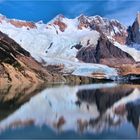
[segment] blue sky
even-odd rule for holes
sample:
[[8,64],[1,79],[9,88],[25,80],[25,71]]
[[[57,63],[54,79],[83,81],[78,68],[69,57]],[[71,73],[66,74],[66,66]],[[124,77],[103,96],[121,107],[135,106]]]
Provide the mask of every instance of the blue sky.
[[62,14],[69,18],[73,18],[81,14],[90,15],[99,15],[104,17],[113,18],[117,19],[126,24],[130,24],[134,21],[137,11],[140,11],[140,1],[138,0],[75,0],[68,1],[64,0],[59,1],[57,0],[30,0],[0,0],[0,13],[10,18],[14,18],[32,21],[37,21],[42,20],[45,22],[47,22],[59,14]]

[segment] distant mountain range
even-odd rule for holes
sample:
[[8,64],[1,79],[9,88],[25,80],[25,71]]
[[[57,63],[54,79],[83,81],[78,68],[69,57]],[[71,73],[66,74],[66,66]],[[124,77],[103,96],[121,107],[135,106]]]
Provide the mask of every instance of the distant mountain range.
[[9,19],[2,15],[0,15],[0,75],[0,79],[1,83],[22,83],[37,83],[40,81],[46,81],[50,82],[59,81],[65,81],[65,76],[69,75],[87,77],[97,79],[124,80],[130,80],[134,79],[139,78],[140,74],[140,13],[138,12],[137,16],[132,26],[127,27],[121,24],[119,21],[115,20],[106,19],[99,16],[90,16],[90,17],[82,15],[73,19],[68,19],[62,15],[58,15],[48,23],[46,24],[40,21],[36,23],[14,19]]

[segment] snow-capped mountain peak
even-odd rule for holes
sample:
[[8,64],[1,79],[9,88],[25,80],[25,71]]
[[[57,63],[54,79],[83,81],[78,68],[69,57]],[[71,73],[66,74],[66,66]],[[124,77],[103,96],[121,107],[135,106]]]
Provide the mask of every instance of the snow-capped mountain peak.
[[[53,19],[49,22],[45,24],[46,23],[41,22],[33,23],[35,22],[25,21],[23,20],[9,19],[2,15],[0,17],[0,22],[1,24],[5,24],[5,22],[8,24],[16,27],[19,28],[25,27],[28,31],[30,29],[41,28],[39,27],[46,29],[51,30],[55,33],[57,34],[66,33],[73,33],[73,31],[82,30],[87,30],[89,31],[94,30],[112,37],[116,40],[120,40],[122,39],[118,39],[120,35],[124,38],[127,36],[126,27],[125,27],[117,21],[115,20],[109,20],[96,15],[97,16],[89,16],[81,15],[73,19],[69,19],[64,16],[65,15],[59,14]],[[119,42],[123,43],[125,42],[121,41]]]
[[[96,75],[92,73],[97,73],[100,75],[105,75],[101,73],[105,73],[108,75],[111,70],[113,75],[117,75],[116,70],[112,70],[107,67],[96,64],[84,64],[87,63],[95,63],[104,64],[110,66],[115,66],[121,63],[125,64],[128,63],[132,64],[135,61],[140,61],[139,53],[137,50],[130,48],[126,45],[126,40],[128,35],[127,28],[117,21],[115,20],[111,20],[97,16],[93,16],[87,17],[89,16],[81,15],[73,19],[69,19],[61,15],[57,15],[54,19],[47,23],[40,22],[34,23],[26,21],[17,20],[9,19],[5,17],[3,19],[1,24],[0,22],[0,30],[7,34],[23,47],[25,49],[30,52],[33,57],[40,62],[45,62],[44,65],[64,65],[65,72],[76,73],[80,71],[80,75],[83,72],[91,76]],[[134,54],[138,54],[135,56],[134,58]]]

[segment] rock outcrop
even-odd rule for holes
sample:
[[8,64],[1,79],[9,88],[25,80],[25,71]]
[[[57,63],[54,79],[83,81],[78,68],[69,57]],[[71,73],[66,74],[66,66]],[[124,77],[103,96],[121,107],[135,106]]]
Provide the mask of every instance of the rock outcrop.
[[54,25],[57,25],[59,27],[60,31],[64,32],[67,27],[67,25],[63,22],[59,20],[55,20],[57,21],[54,21]]
[[80,60],[87,63],[98,63],[103,64],[114,67],[114,66],[118,65],[127,64],[134,64],[135,62],[133,58],[127,53],[123,51],[112,43],[112,42],[107,39],[107,38],[103,36],[102,35],[98,41],[98,44],[96,46],[82,47],[78,52],[76,57]]
[[[65,18],[64,15],[61,15],[61,14],[57,16],[56,17],[53,21],[53,22],[49,24],[49,26],[46,27],[46,28],[49,28],[49,26],[52,26],[55,27],[55,28],[58,27],[61,32],[64,32],[67,27],[67,24],[66,23],[65,24],[63,20]],[[56,30],[57,34],[58,34],[58,31]],[[57,26],[55,27],[55,26]]]
[[5,22],[9,23],[18,28],[26,27],[28,30],[31,29],[37,28],[34,22],[25,21],[12,19],[7,19],[5,16],[1,15],[0,16],[0,23],[3,24],[1,23]]
[[127,43],[129,44],[133,43],[137,43],[140,44],[140,14],[138,11],[137,16],[132,26],[129,26],[128,30],[128,34]]
[[18,28],[27,27],[25,28],[30,29],[37,28],[35,24],[32,22],[28,22],[24,21],[26,22],[22,21],[10,20],[8,22],[14,26]]

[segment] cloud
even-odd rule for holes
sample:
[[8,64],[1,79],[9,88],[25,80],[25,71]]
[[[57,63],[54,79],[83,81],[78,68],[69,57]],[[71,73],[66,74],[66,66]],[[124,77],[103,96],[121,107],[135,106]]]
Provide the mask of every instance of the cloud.
[[135,1],[131,1],[127,2],[126,1],[121,4],[123,5],[122,9],[119,9],[119,5],[116,6],[118,6],[115,10],[114,8],[114,12],[110,12],[112,13],[106,15],[106,17],[111,18],[117,19],[118,20],[124,24],[127,25],[131,25],[134,21],[136,17],[137,11],[140,11],[140,7],[139,2]]
[[69,13],[70,14],[76,16],[83,13],[87,13],[88,12],[88,8],[89,9],[93,6],[89,3],[83,3],[85,2],[81,3],[80,3],[74,6],[72,7],[74,8],[70,8]]
[[89,9],[93,8],[92,7],[92,4],[90,2],[86,2],[82,1],[83,2],[78,1],[80,2],[76,1],[77,2],[72,2],[67,4],[65,1],[65,5],[63,2],[62,7],[65,9],[63,10],[65,15],[69,17],[73,17],[72,18],[81,15],[79,14],[84,14],[88,13]]

